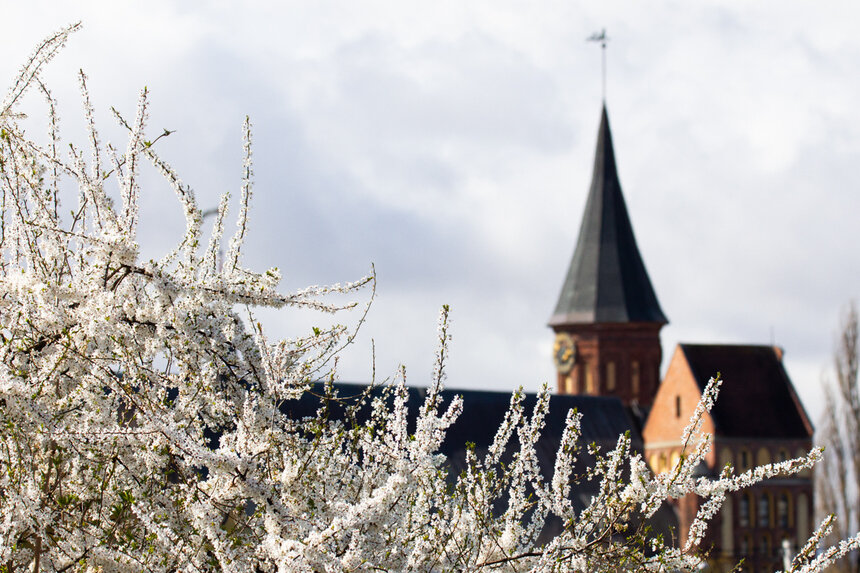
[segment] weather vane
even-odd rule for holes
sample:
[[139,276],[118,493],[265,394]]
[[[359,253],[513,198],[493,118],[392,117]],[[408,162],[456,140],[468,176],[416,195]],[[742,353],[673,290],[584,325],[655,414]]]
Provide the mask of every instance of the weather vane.
[[606,98],[606,46],[609,39],[606,34],[605,27],[598,33],[596,32],[586,39],[586,41],[593,42],[600,42],[602,55],[602,97],[605,104]]

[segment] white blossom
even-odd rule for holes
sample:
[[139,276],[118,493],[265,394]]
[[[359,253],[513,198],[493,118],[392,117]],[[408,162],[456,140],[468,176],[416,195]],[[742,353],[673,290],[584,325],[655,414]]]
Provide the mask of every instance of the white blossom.
[[[222,196],[211,237],[204,237],[195,193],[156,152],[160,137],[147,134],[148,92],[143,89],[133,121],[113,112],[129,136],[123,147],[101,142],[83,73],[80,77],[90,153],[71,147],[63,156],[55,104],[39,73],[79,26],[73,25],[46,39],[26,62],[0,107],[0,570],[108,572],[143,571],[548,571],[693,570],[702,562],[697,549],[708,524],[727,494],[773,476],[793,474],[811,466],[821,453],[710,479],[695,474],[712,443],[700,425],[716,399],[720,381],[710,383],[684,436],[685,454],[673,471],[653,475],[625,435],[582,476],[573,474],[580,451],[581,413],[569,412],[551,478],[544,479],[535,450],[550,406],[545,388],[532,412],[525,411],[522,391],[513,393],[508,411],[485,456],[468,451],[464,473],[450,478],[440,446],[464,406],[458,397],[443,410],[441,395],[450,340],[447,307],[442,311],[437,364],[423,406],[410,413],[404,374],[381,391],[345,401],[328,383],[316,417],[293,419],[282,406],[305,395],[314,381],[335,379],[336,357],[355,332],[338,325],[289,340],[270,341],[251,313],[259,307],[302,307],[330,313],[350,307],[327,302],[326,295],[352,293],[374,283],[373,274],[356,282],[281,294],[278,270],[256,273],[242,266],[241,249],[248,232],[253,183],[250,122],[246,120],[238,221],[223,265],[218,265],[230,195]],[[186,228],[175,249],[159,261],[141,261],[137,241],[141,171],[149,164],[170,184],[186,217]],[[685,546],[676,549],[648,536],[642,526],[667,500],[694,493],[704,499]],[[23,95],[34,86],[47,100],[49,144],[40,146],[20,126]],[[816,555],[827,521],[795,560],[794,571],[817,571],[859,545],[858,536]],[[597,494],[583,511],[576,512],[570,498],[578,482],[597,479]],[[546,518],[560,517],[565,529],[544,546],[537,543]],[[346,416],[329,416],[334,405],[345,409]]]

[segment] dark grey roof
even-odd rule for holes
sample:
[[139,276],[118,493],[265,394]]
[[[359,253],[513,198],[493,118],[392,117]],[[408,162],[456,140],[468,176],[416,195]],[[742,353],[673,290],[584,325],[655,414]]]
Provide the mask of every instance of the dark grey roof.
[[[581,428],[581,444],[593,443],[612,449],[621,434],[630,431],[634,450],[642,451],[642,442],[638,429],[619,398],[575,395],[551,395],[548,413],[539,446],[547,455],[547,472],[552,470],[555,454],[564,426],[568,410],[576,408],[583,413]],[[489,448],[509,406],[512,393],[471,390],[446,390],[441,393],[443,411],[454,396],[459,395],[463,397],[463,412],[448,431],[441,449],[448,456],[464,455],[466,442],[473,443],[478,451]],[[311,392],[305,393],[299,401],[285,401],[281,407],[283,412],[293,418],[315,416],[320,404],[319,396],[324,393],[324,385],[315,383]],[[410,412],[410,426],[426,397],[426,388],[409,387],[407,405]],[[338,383],[334,385],[340,397],[346,399],[357,396],[367,389],[367,385]],[[536,394],[526,394],[523,403],[525,410],[530,417],[537,398]],[[333,405],[332,416],[337,419],[342,417],[342,409]],[[383,388],[378,386],[372,389],[372,396],[382,396]],[[365,409],[363,414],[369,414],[369,409]]]
[[[582,413],[580,444],[582,448],[577,455],[574,474],[581,474],[596,461],[585,446],[594,443],[605,453],[614,448],[620,435],[629,432],[631,437],[631,450],[641,454],[644,450],[641,434],[619,398],[572,395],[551,395],[548,414],[536,448],[540,470],[546,480],[551,479],[567,413],[571,409],[575,408]],[[463,412],[447,432],[439,451],[446,456],[450,479],[455,479],[466,467],[466,455],[467,443],[474,444],[475,453],[480,460],[485,456],[509,406],[511,393],[468,390],[445,390],[442,394],[442,412],[446,409],[455,395],[463,396]],[[315,415],[320,406],[319,396],[325,392],[322,384],[315,384],[311,392],[305,393],[300,400],[283,402],[281,411],[295,419]],[[574,507],[581,512],[599,492],[599,484],[594,480],[583,480],[574,484],[571,494]],[[670,540],[677,530],[677,516],[667,503],[648,523]],[[426,388],[409,388],[407,404],[409,411],[409,432],[414,431],[415,418],[426,397]],[[367,387],[363,385],[335,383],[339,397],[349,403],[349,398],[360,395]],[[558,518],[551,518],[546,523],[539,542],[545,543],[562,530],[562,524]],[[525,414],[531,418],[537,398],[535,394],[526,394],[523,404]],[[501,461],[510,465],[517,439],[514,435]],[[332,404],[330,412],[331,419],[342,419],[344,414],[343,404]],[[360,422],[370,413],[366,406],[356,415]],[[374,387],[370,393],[374,397],[382,396],[382,387]]]
[[664,324],[668,322],[661,309],[638,249],[618,178],[607,112],[604,105],[599,130],[592,182],[574,254],[555,310],[549,322],[550,326],[559,326],[567,324],[645,322]]
[[715,345],[681,344],[681,348],[699,388],[703,391],[709,379],[720,373],[723,381],[718,398],[711,412],[717,436],[744,438],[800,439],[811,438],[813,431],[812,425],[783,366],[781,358],[774,347],[757,345]]

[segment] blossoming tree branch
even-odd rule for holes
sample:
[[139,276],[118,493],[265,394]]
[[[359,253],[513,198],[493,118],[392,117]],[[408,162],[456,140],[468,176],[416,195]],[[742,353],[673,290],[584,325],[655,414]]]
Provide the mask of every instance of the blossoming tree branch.
[[[439,445],[463,406],[459,399],[442,408],[445,355],[448,351],[447,310],[442,311],[437,366],[424,406],[409,413],[403,376],[387,386],[384,400],[367,394],[345,404],[347,415],[334,420],[326,405],[341,400],[328,383],[316,418],[292,419],[283,406],[309,392],[313,382],[335,379],[331,364],[355,332],[339,325],[294,340],[270,341],[251,313],[258,308],[341,310],[328,296],[372,288],[373,275],[353,283],[280,294],[276,269],[258,273],[243,267],[242,252],[252,191],[251,124],[245,123],[245,160],[238,199],[238,226],[227,241],[224,223],[232,197],[222,197],[211,235],[204,237],[195,193],[157,152],[159,138],[147,133],[148,91],[142,90],[134,117],[113,113],[128,137],[121,149],[100,139],[83,72],[79,78],[89,148],[61,147],[55,100],[40,73],[79,25],[73,25],[44,40],[26,61],[0,106],[0,572],[227,571],[524,571],[693,570],[702,563],[701,536],[729,493],[775,475],[790,475],[813,465],[821,453],[739,473],[727,466],[718,478],[697,477],[693,471],[709,450],[709,437],[701,432],[702,415],[712,407],[720,382],[712,380],[683,438],[689,447],[672,471],[653,475],[625,435],[583,475],[572,472],[579,451],[580,415],[570,411],[551,479],[541,476],[535,448],[548,407],[546,390],[531,413],[524,411],[521,392],[513,393],[508,414],[486,455],[469,454],[463,475],[449,477]],[[142,260],[137,240],[142,166],[151,165],[168,182],[185,217],[185,230],[174,250],[159,260]],[[667,500],[692,493],[705,499],[684,548],[648,534],[647,521]],[[858,545],[856,537],[826,551],[817,548],[829,519],[793,560],[791,571],[816,571]],[[49,136],[45,144],[27,135],[21,122],[27,93],[43,96]],[[570,488],[583,479],[598,480],[599,492],[584,511],[574,510]],[[560,517],[564,531],[543,546],[536,542],[547,517]],[[515,450],[509,464],[501,462],[504,451]],[[366,405],[370,416],[352,415]]]

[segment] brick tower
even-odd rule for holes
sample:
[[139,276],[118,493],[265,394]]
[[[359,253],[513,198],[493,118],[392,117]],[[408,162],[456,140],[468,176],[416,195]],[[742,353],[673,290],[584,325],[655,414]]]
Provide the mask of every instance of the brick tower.
[[604,104],[599,129],[592,182],[573,257],[554,312],[549,322],[556,335],[553,352],[558,374],[558,393],[619,397],[625,405],[637,404],[646,408],[650,406],[659,384],[659,369],[662,356],[659,331],[668,322],[661,309],[637,246],[618,178],[607,112]]

